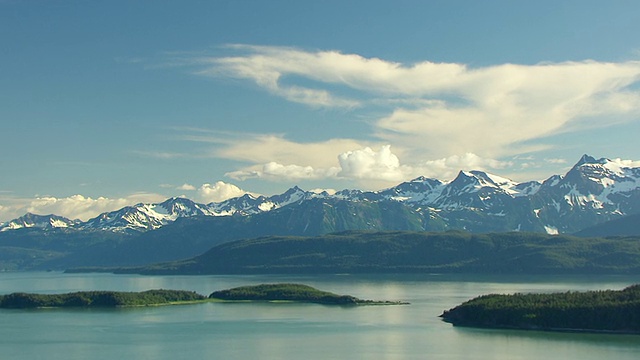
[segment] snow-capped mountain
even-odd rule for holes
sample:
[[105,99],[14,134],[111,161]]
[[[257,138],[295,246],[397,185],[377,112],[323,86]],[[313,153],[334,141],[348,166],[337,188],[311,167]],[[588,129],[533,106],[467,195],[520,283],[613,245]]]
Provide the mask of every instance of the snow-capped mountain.
[[[413,213],[412,217],[422,216],[425,231],[431,229],[429,224],[473,231],[521,231],[574,232],[586,227],[629,214],[640,213],[640,167],[633,167],[621,160],[598,159],[585,155],[564,175],[555,175],[543,181],[514,182],[506,178],[480,171],[461,171],[456,178],[448,182],[421,177],[381,191],[342,190],[332,195],[325,193],[317,194],[294,187],[282,194],[267,197],[248,194],[218,203],[200,204],[184,198],[172,198],[158,204],[139,204],[103,214],[86,222],[79,222],[53,216],[45,217],[29,214],[0,226],[1,231],[29,227],[48,229],[56,227],[68,227],[82,230],[145,231],[160,228],[181,218],[198,217],[249,216],[294,207],[304,209],[303,205],[311,200],[334,212],[349,208],[338,203],[386,203],[401,204],[403,213]],[[386,208],[398,210],[398,206],[394,205]]]
[[209,216],[216,215],[206,205],[198,204],[186,198],[171,198],[159,204],[138,204],[133,206],[129,206],[116,211],[104,213],[79,225],[80,229],[103,230],[137,230],[142,231],[156,229],[173,222],[180,217],[205,216]]
[[250,215],[273,210],[305,200],[318,197],[322,197],[323,195],[305,191],[296,186],[282,194],[269,197],[246,194],[240,197],[229,199],[219,203],[211,203],[206,206],[213,216],[238,215]]
[[56,215],[37,215],[30,213],[26,213],[25,215],[1,225],[0,227],[0,231],[12,230],[26,228],[37,228],[47,230],[55,228],[64,228],[73,227],[81,222],[78,220],[72,220]]
[[640,212],[640,168],[628,166],[619,160],[599,159],[584,155],[565,176],[553,176],[543,183],[538,192],[530,198],[536,215],[549,225],[550,229],[556,229],[560,232],[572,232],[581,229],[576,229],[576,224],[589,226],[619,217]]

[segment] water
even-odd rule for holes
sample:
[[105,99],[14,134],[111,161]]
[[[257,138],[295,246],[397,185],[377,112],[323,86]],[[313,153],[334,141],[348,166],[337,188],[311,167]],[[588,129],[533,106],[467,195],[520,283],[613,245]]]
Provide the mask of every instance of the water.
[[443,322],[437,317],[443,311],[479,294],[525,292],[554,292],[571,290],[620,289],[640,281],[639,277],[551,277],[547,276],[509,277],[434,275],[336,276],[154,276],[95,274],[64,274],[54,273],[0,273],[0,293],[22,292],[57,293],[85,290],[141,291],[156,288],[193,290],[202,294],[237,286],[276,282],[299,282],[333,292],[369,299],[410,301],[412,305],[398,306],[335,307],[314,304],[250,303],[210,303],[189,305],[120,309],[76,309],[0,310],[0,359],[184,359],[188,358],[241,359],[494,359],[640,359],[640,336],[565,333],[461,328]]

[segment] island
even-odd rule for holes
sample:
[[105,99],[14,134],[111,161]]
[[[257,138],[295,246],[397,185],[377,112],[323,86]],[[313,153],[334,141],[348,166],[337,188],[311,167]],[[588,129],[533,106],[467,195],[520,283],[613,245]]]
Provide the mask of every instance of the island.
[[284,283],[282,284],[263,284],[259,285],[238,287],[226,290],[216,291],[210,294],[209,298],[221,301],[278,301],[314,303],[330,305],[403,305],[409,303],[397,301],[382,301],[364,300],[348,295],[340,295],[329,292],[319,290],[310,286],[300,284]]
[[43,294],[23,293],[19,292],[6,295],[0,295],[0,308],[14,309],[43,308],[94,307],[104,308],[188,304],[207,302],[269,301],[274,302],[304,302],[331,305],[396,305],[409,304],[401,301],[382,301],[364,300],[348,295],[340,295],[316,289],[306,285],[285,283],[283,284],[265,284],[249,286],[245,286],[213,292],[208,297],[192,291],[159,289],[138,292],[98,291],[84,291],[60,294]]
[[502,295],[494,294],[477,297],[447,311],[440,315],[443,320],[457,326],[555,331],[621,333],[640,334],[640,285],[633,285],[621,290],[592,291],[584,292],[571,292],[548,294],[524,294]]
[[145,306],[177,304],[181,304],[207,301],[207,297],[192,291],[159,289],[139,292],[95,291],[84,291],[61,294],[48,294],[14,293],[6,295],[0,295],[0,308],[4,308],[23,309],[27,308],[90,307],[122,307]]

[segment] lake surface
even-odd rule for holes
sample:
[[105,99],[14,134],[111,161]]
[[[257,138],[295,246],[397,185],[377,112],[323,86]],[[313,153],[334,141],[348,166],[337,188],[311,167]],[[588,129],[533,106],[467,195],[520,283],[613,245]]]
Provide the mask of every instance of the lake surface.
[[273,303],[220,303],[120,309],[78,309],[0,310],[0,358],[5,359],[253,359],[534,359],[617,359],[640,359],[640,336],[566,333],[460,328],[443,322],[437,317],[444,311],[480,294],[526,292],[560,292],[570,290],[620,289],[640,281],[638,276],[605,276],[599,277],[415,275],[255,276],[153,276],[98,274],[42,273],[0,273],[0,295],[15,292],[57,293],[88,290],[140,291],[159,288],[196,291],[206,295],[215,290],[262,283],[291,282],[303,283],[331,292],[353,295],[364,299],[409,301],[411,305],[340,307],[311,304]]

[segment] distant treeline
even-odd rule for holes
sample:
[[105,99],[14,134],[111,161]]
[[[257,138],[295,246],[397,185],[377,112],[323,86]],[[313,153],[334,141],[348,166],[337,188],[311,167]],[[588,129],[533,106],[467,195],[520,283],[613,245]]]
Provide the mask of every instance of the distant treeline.
[[192,301],[205,300],[206,297],[191,291],[171,290],[165,290],[161,289],[141,292],[90,291],[86,291],[61,294],[46,294],[14,293],[6,295],[0,295],[0,308],[28,308],[51,307],[109,307],[157,305],[178,302],[187,302]]
[[479,327],[577,331],[592,331],[640,333],[640,285],[634,285],[620,291],[611,291],[571,292],[551,294],[486,295],[473,299],[445,312],[441,316],[444,320],[455,325]]
[[202,255],[188,260],[156,264],[150,266],[113,269],[107,270],[124,273],[171,274],[297,273],[382,273],[425,272],[449,273],[454,272],[493,273],[572,274],[640,274],[640,237],[582,238],[566,235],[553,235],[520,232],[477,234],[460,231],[436,232],[416,232],[402,231],[382,232],[350,231],[312,237],[276,236],[236,241],[218,245]]

